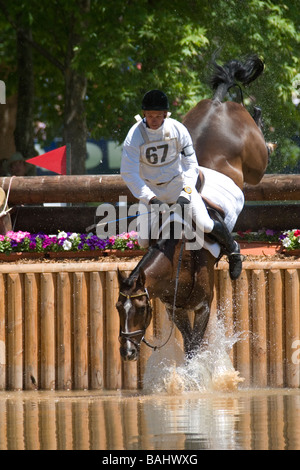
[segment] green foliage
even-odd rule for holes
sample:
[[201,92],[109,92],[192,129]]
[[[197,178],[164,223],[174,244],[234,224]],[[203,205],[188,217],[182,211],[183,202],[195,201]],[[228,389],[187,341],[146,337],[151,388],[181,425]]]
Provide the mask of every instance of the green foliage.
[[279,170],[283,167],[294,164],[299,157],[294,147],[287,147],[287,140],[299,132],[300,123],[299,110],[292,101],[292,96],[299,95],[299,9],[298,0],[217,0],[213,2],[206,0],[179,0],[155,2],[151,0],[97,0],[89,2],[74,0],[55,0],[42,5],[36,0],[25,2],[13,0],[6,7],[0,0],[0,23],[5,40],[0,46],[0,69],[10,83],[9,89],[14,93],[14,69],[16,58],[14,25],[9,20],[21,17],[32,28],[33,41],[41,47],[35,48],[34,59],[36,106],[35,110],[36,120],[46,122],[46,135],[48,139],[62,135],[66,79],[71,69],[83,74],[88,80],[87,94],[84,98],[89,135],[93,137],[106,137],[122,142],[133,121],[133,116],[140,112],[140,105],[143,94],[151,88],[162,88],[169,96],[173,117],[181,119],[184,114],[201,99],[211,97],[212,92],[208,86],[212,54],[218,49],[218,62],[222,63],[255,52],[264,59],[266,66],[264,74],[245,90],[245,97],[251,106],[257,104],[262,108],[265,125],[265,138],[276,143],[282,159],[279,166],[277,156],[271,156],[270,168]]
[[270,161],[268,168],[268,173],[281,173],[279,172],[293,173],[296,168],[299,164],[300,160],[300,147],[294,143],[291,139],[283,138],[279,150],[276,150]]

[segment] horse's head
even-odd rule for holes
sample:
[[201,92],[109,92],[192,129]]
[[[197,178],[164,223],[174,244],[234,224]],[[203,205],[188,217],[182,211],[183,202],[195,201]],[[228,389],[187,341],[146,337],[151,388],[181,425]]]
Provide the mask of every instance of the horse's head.
[[120,353],[123,359],[131,361],[138,359],[141,342],[143,341],[146,330],[150,323],[152,316],[152,312],[149,295],[145,285],[145,277],[144,273],[141,269],[138,276],[124,278],[118,270],[119,287],[120,287],[118,300],[116,307],[119,313],[120,321],[120,333],[119,337],[120,345]]

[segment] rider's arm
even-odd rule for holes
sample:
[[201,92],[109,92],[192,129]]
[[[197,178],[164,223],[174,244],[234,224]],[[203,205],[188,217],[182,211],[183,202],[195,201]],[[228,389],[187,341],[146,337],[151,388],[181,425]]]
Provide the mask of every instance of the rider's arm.
[[[181,161],[183,172],[184,178],[183,187],[188,187],[194,190],[196,185],[199,173],[199,166],[193,145],[191,137],[189,133],[186,128],[182,124],[181,131],[181,136],[180,140],[182,148],[181,153]],[[182,195],[186,196],[186,191]]]
[[124,142],[121,163],[120,172],[122,177],[133,195],[142,202],[147,204],[155,195],[142,179],[139,174],[139,154],[140,150],[138,144],[134,142],[134,135],[132,139],[129,133]]

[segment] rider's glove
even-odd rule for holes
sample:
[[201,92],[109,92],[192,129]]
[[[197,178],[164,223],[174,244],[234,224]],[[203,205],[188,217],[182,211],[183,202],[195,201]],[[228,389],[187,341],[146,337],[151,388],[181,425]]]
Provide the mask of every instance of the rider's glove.
[[159,206],[163,204],[165,204],[165,203],[161,201],[161,200],[156,197],[153,197],[149,202],[150,204],[154,204]]
[[183,196],[179,196],[176,202],[178,204],[182,207],[186,206],[185,205],[190,203],[190,200],[187,198]]
[[154,208],[154,209],[159,211],[163,213],[167,212],[167,211],[169,208],[168,204],[162,201],[156,197],[154,197],[148,202],[155,207]]

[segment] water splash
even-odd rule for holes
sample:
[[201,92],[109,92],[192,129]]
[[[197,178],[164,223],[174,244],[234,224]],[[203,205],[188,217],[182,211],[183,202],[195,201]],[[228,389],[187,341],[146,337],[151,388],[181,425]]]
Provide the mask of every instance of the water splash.
[[165,392],[170,395],[177,395],[189,391],[232,391],[237,390],[238,386],[244,380],[234,368],[230,358],[230,352],[234,344],[241,339],[241,335],[226,335],[225,327],[222,321],[218,320],[213,330],[213,334],[205,346],[201,347],[198,352],[190,359],[186,359],[176,340],[174,340],[160,350],[154,352],[149,359],[146,368],[144,376],[144,391],[154,393],[160,393]]

